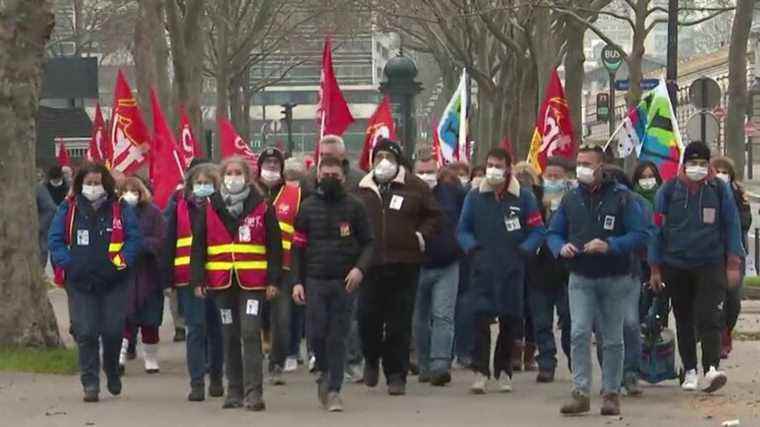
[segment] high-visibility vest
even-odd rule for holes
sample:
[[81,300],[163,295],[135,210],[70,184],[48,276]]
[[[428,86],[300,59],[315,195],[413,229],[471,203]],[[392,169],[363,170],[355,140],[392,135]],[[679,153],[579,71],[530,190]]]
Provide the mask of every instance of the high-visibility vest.
[[[121,252],[124,244],[124,231],[121,207],[119,201],[112,201],[112,226],[111,237],[108,249],[108,255],[109,259],[117,269],[123,269],[127,267]],[[64,242],[69,248],[73,239],[73,231],[76,211],[77,209],[75,197],[70,197],[65,200],[68,205],[68,210],[65,219],[65,225]],[[54,283],[59,287],[64,287],[65,283],[65,272],[63,268],[59,266],[53,266],[54,270]]]
[[206,208],[207,255],[206,266],[206,283],[209,288],[217,290],[226,289],[231,286],[234,272],[241,288],[247,290],[257,290],[267,288],[267,265],[265,214],[267,210],[267,203],[263,201],[242,220],[235,236],[231,236],[229,232],[209,202]]
[[176,248],[174,260],[174,278],[173,283],[175,287],[180,287],[188,285],[190,280],[190,258],[192,242],[192,231],[189,210],[187,201],[183,194],[177,193],[176,198],[177,202],[176,209]]
[[283,268],[289,271],[291,266],[293,237],[295,232],[295,220],[300,207],[301,197],[301,189],[296,186],[284,184],[274,201],[274,205],[282,236],[283,260]]

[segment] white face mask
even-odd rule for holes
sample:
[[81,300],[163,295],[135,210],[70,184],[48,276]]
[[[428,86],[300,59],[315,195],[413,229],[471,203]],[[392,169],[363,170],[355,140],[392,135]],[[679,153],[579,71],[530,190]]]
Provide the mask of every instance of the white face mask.
[[485,178],[488,183],[493,186],[497,186],[503,184],[506,180],[505,176],[505,171],[502,169],[494,167],[489,167],[491,168],[487,168]]
[[125,193],[122,197],[122,198],[125,202],[131,206],[136,206],[139,201],[139,195],[134,192],[130,191]]
[[245,188],[246,182],[244,176],[240,175],[235,176],[233,175],[226,175],[224,178],[224,183],[227,190],[232,194],[236,194],[240,192]]
[[578,181],[585,184],[590,184],[594,182],[595,170],[591,168],[583,166],[578,166],[576,169],[576,176]]
[[654,189],[657,185],[657,183],[656,178],[652,177],[648,178],[643,178],[639,179],[638,183],[641,188],[645,190],[650,190]]
[[469,178],[465,176],[460,176],[459,179],[461,183],[463,186],[467,186],[470,182]]
[[395,177],[398,171],[398,165],[392,162],[387,159],[382,159],[374,168],[373,172],[376,179],[381,183],[386,183]]
[[99,199],[105,195],[105,191],[103,185],[82,185],[82,195],[90,201],[94,201]]
[[59,179],[55,180],[50,180],[50,184],[54,187],[61,187],[59,186],[63,185],[63,179]]
[[729,174],[723,173],[719,173],[715,176],[723,181],[728,184],[730,184],[731,180],[731,178]]
[[417,174],[417,176],[427,184],[431,189],[434,188],[437,184],[437,175],[434,173],[426,173],[424,174]]
[[701,166],[696,165],[692,166],[685,166],[685,173],[688,178],[693,181],[699,181],[705,178],[708,174],[708,168],[705,166]]
[[471,187],[474,188],[479,188],[480,185],[483,179],[483,177],[477,176],[479,177],[474,177],[471,182]]
[[281,176],[280,172],[263,169],[261,171],[261,178],[265,183],[274,184],[279,183],[281,180]]

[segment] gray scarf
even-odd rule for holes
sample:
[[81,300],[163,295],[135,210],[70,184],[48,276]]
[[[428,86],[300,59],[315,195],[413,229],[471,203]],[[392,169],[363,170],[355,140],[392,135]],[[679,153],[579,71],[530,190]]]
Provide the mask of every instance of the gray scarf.
[[242,191],[236,194],[230,194],[225,192],[224,186],[222,194],[225,205],[228,211],[233,217],[238,218],[242,214],[244,207],[244,202],[248,197],[250,193],[250,186],[246,186]]

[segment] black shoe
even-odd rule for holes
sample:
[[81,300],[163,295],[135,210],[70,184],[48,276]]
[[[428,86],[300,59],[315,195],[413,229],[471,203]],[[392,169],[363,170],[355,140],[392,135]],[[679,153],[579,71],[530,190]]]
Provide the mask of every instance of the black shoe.
[[186,339],[186,332],[184,328],[175,328],[175,333],[173,341],[176,342],[184,342]]
[[388,394],[391,396],[401,396],[406,394],[405,388],[406,384],[399,380],[389,382],[388,387]]
[[431,375],[426,373],[420,373],[418,377],[419,384],[420,383],[430,383],[431,381]]
[[224,389],[223,380],[221,376],[210,376],[210,383],[208,389],[208,393],[210,397],[222,397],[224,394]]
[[227,396],[223,404],[222,408],[227,409],[242,408],[243,404],[242,393],[237,392],[233,391],[228,388],[227,392]]
[[249,411],[258,412],[264,411],[266,409],[266,405],[263,399],[264,398],[259,397],[250,401],[245,404],[245,408]]
[[124,376],[125,374],[125,365],[121,365],[121,363],[118,368],[119,377],[120,376]]
[[430,379],[430,384],[433,386],[444,386],[451,382],[451,374],[447,371],[448,372],[437,373],[432,375]]
[[369,387],[376,387],[378,383],[379,379],[379,367],[368,362],[366,362],[364,368],[364,384]]
[[121,379],[118,375],[107,379],[107,388],[110,393],[114,396],[120,395],[122,391],[122,386]]
[[137,356],[135,351],[129,352],[129,350],[126,354],[126,359],[129,360],[135,360]]
[[409,367],[409,371],[411,375],[418,375],[419,373],[419,368],[417,364],[418,363],[412,362],[410,360]]
[[188,396],[188,401],[195,402],[200,402],[205,400],[204,385],[195,385],[191,386],[191,390]]
[[550,383],[554,382],[555,374],[555,373],[554,369],[548,370],[539,369],[539,372],[536,378],[536,382],[539,383]]
[[100,401],[99,400],[99,393],[97,390],[93,389],[85,389],[84,392],[83,401],[86,402],[91,403]]

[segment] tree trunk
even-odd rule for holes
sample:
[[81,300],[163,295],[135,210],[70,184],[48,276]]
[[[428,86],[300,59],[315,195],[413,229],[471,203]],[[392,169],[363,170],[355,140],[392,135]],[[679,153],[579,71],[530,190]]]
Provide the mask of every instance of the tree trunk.
[[4,167],[0,167],[0,179],[4,184],[4,191],[0,192],[0,293],[0,346],[7,345],[53,347],[62,346],[54,313],[48,298],[46,280],[40,265],[38,241],[38,222],[34,193],[36,179],[35,168],[36,115],[38,108],[45,48],[54,25],[51,0],[0,0],[0,124],[0,158]]
[[516,136],[512,141],[514,147],[515,153],[519,159],[526,159],[528,153],[532,137],[535,127],[538,104],[538,99],[539,83],[537,79],[535,66],[531,60],[521,61],[525,64],[525,68],[521,71],[520,88],[518,97],[518,101],[515,105],[518,110],[516,122],[517,126],[517,131]]
[[566,24],[566,29],[567,47],[565,59],[565,87],[576,140],[580,141],[582,137],[582,120],[583,83],[585,76],[584,66],[585,58],[583,51],[584,36],[586,28],[573,21]]
[[134,33],[134,45],[132,54],[135,62],[135,68],[137,97],[138,103],[143,112],[143,117],[148,128],[153,130],[152,118],[152,114],[147,114],[150,110],[150,100],[149,93],[150,89],[155,83],[157,79],[156,68],[156,60],[153,48],[153,38],[151,37],[150,20],[149,16],[151,15],[150,4],[151,0],[139,0],[138,17],[136,23]]
[[752,24],[754,0],[737,0],[737,7],[734,17],[729,52],[729,102],[726,120],[726,138],[727,154],[735,163],[737,176],[743,177],[745,170],[745,155],[744,118],[748,107],[747,84],[747,46]]
[[178,122],[176,111],[173,105],[171,94],[172,93],[168,67],[169,55],[169,49],[165,29],[165,25],[163,0],[150,0],[147,5],[148,19],[148,24],[150,28],[151,43],[155,60],[155,66],[156,80],[152,83],[155,85],[161,106],[169,123],[173,124],[175,128]]
[[[646,19],[649,2],[649,0],[638,0],[634,12],[635,29],[633,33],[632,45],[632,49],[626,60],[629,71],[629,90],[626,95],[626,102],[628,106],[636,105],[640,101],[642,93],[641,88],[641,81],[643,77],[642,66],[643,57],[645,53],[645,40],[646,36],[645,32],[647,23]],[[609,114],[615,114],[613,109]]]
[[217,60],[215,78],[216,76],[216,95],[217,99],[216,106],[216,117],[229,117],[229,98],[230,76],[228,64],[229,50],[229,34],[230,30],[227,20],[229,16],[229,0],[222,0],[219,4],[216,18],[217,40],[217,45],[216,47],[218,56]]

